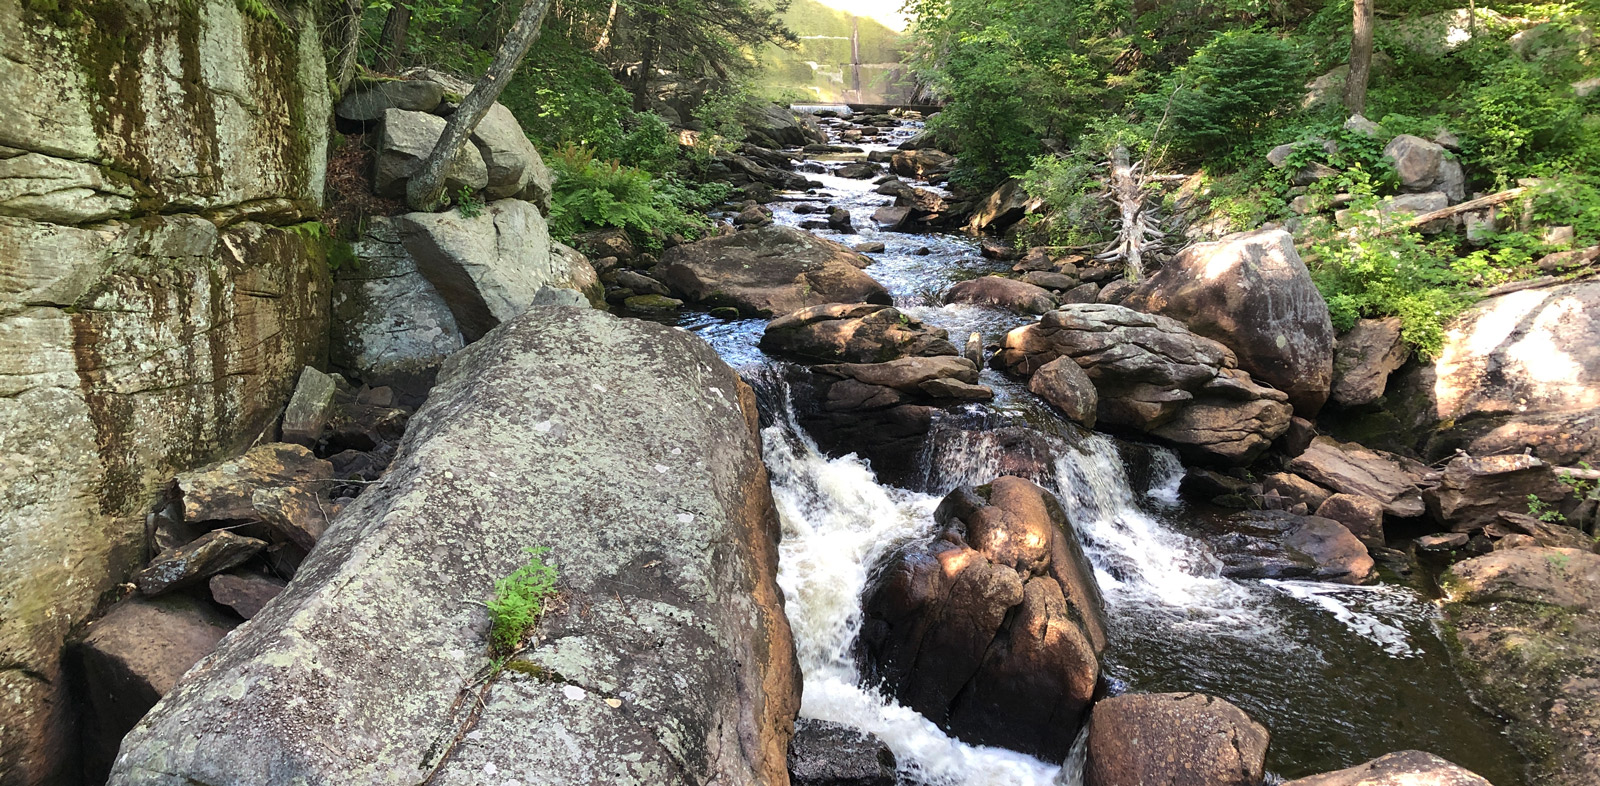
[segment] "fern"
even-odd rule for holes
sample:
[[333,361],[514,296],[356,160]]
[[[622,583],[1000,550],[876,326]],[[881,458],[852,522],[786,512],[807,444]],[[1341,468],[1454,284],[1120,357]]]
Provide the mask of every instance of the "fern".
[[542,612],[549,597],[554,594],[557,572],[555,567],[544,563],[541,558],[550,549],[543,547],[525,549],[529,555],[528,561],[507,576],[496,581],[494,595],[487,604],[492,624],[490,635],[491,650],[502,658],[514,653],[532,630]]

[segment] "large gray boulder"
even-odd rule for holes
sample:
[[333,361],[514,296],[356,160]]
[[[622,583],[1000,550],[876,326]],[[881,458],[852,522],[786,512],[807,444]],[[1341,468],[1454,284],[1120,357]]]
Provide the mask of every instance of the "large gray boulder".
[[711,306],[733,306],[746,315],[769,316],[787,314],[811,306],[833,303],[868,303],[891,305],[887,290],[860,269],[872,263],[871,259],[842,245],[788,226],[767,226],[669,248],[662,256],[658,276],[686,300]]
[[1065,758],[1100,683],[1100,655],[1106,643],[1103,605],[1093,571],[1059,502],[1048,492],[1024,478],[1003,476],[983,487],[960,487],[945,498],[933,515],[943,537],[916,541],[889,555],[865,596],[861,646],[874,675],[903,703],[967,742],[1012,748],[1051,760]]
[[1011,330],[993,363],[1015,377],[1030,378],[1057,358],[1068,357],[1082,367],[1098,392],[1098,424],[1138,430],[1168,441],[1192,456],[1248,464],[1288,429],[1292,411],[1283,392],[1258,384],[1237,366],[1236,356],[1221,343],[1196,335],[1173,319],[1107,304],[1071,304],[1045,314],[1038,322]]
[[1084,786],[1256,786],[1262,782],[1270,734],[1265,728],[1228,701],[1194,693],[1168,693],[1164,694],[1127,694],[1106,699],[1096,704],[1090,723]]
[[1328,308],[1295,248],[1292,235],[1282,230],[1258,230],[1190,246],[1140,285],[1122,304],[1134,309],[1172,317],[1197,334],[1220,342],[1235,352],[1239,366],[1257,380],[1286,392],[1298,415],[1314,416],[1327,398],[1333,374],[1334,336]]
[[442,362],[466,343],[448,303],[420,271],[416,261],[401,240],[397,218],[371,217],[365,232],[352,245],[351,264],[342,265],[333,272],[331,363],[337,368],[372,385],[387,385],[410,389],[424,389]]
[[[705,343],[687,333],[586,308],[542,307],[502,326],[452,359],[426,404],[415,414],[388,476],[346,509],[282,595],[187,675],[126,738],[110,784],[414,782],[438,768],[433,784],[481,784],[486,773],[536,773],[541,783],[781,783],[801,685],[776,577],[778,523],[759,449],[754,395]],[[472,700],[458,698],[491,667],[485,601],[536,545],[552,548],[545,559],[558,567],[560,599],[548,606],[529,645]]]
[[1465,181],[1461,165],[1450,156],[1440,144],[1412,135],[1403,134],[1393,138],[1384,148],[1384,157],[1391,161],[1401,182],[1402,190],[1413,193],[1440,192],[1449,203],[1460,202],[1465,196]]
[[[418,173],[443,133],[447,121],[435,115],[392,108],[385,110],[381,131],[373,158],[373,187],[379,196],[404,199],[409,178]],[[489,172],[479,147],[475,145],[463,145],[445,172],[444,193],[452,198],[463,190],[475,193],[489,185]]]
[[474,130],[471,140],[481,155],[487,170],[486,195],[490,200],[516,196],[535,203],[543,212],[548,213],[552,194],[551,176],[540,155],[510,110],[495,102]]

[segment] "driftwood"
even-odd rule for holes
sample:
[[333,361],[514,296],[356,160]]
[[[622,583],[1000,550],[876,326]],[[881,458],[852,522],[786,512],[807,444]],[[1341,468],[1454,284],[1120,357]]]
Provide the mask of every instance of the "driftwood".
[[1160,247],[1166,236],[1156,221],[1153,210],[1147,205],[1145,187],[1151,178],[1143,173],[1144,161],[1130,163],[1129,151],[1120,145],[1114,150],[1109,166],[1109,178],[1108,189],[1104,196],[1112,200],[1118,208],[1120,225],[1116,239],[1096,259],[1124,262],[1126,268],[1125,277],[1127,281],[1138,281],[1143,275],[1143,253]]
[[1473,211],[1509,202],[1523,195],[1528,190],[1523,187],[1518,187],[1446,208],[1415,216],[1398,226],[1409,229],[1419,227],[1437,220],[1449,218],[1459,214]]

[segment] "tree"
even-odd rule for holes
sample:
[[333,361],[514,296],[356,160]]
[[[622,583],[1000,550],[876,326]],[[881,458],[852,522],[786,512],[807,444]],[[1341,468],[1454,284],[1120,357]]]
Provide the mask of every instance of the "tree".
[[686,76],[712,76],[725,83],[733,72],[745,71],[754,65],[750,53],[762,44],[793,45],[799,39],[781,23],[780,15],[788,6],[788,0],[768,4],[754,0],[619,0],[620,11],[607,17],[615,20],[611,41],[613,61],[638,62],[637,71],[629,86],[635,112],[649,109],[649,81],[658,68]]
[[1361,114],[1364,110],[1373,53],[1373,0],[1353,0],[1353,21],[1349,67],[1344,90],[1344,105],[1350,114]]
[[412,177],[407,186],[407,203],[414,210],[434,210],[443,199],[445,174],[464,144],[510,80],[521,60],[538,37],[551,0],[527,0],[515,22],[486,71],[449,119],[441,136],[418,173]]
[[410,5],[402,0],[397,0],[388,10],[380,36],[380,48],[381,54],[378,64],[379,70],[391,73],[398,71],[404,52],[411,14]]

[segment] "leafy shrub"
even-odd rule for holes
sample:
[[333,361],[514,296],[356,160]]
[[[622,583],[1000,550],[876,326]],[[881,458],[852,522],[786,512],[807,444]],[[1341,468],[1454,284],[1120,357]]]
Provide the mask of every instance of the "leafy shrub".
[[547,547],[525,549],[529,555],[528,561],[507,576],[496,581],[493,596],[486,604],[491,618],[490,646],[493,653],[502,657],[512,654],[518,649],[536,624],[545,607],[546,602],[555,592],[556,568],[543,562],[542,555],[549,552]]
[[1192,153],[1227,150],[1248,141],[1275,122],[1275,117],[1292,111],[1303,94],[1307,64],[1293,44],[1274,35],[1251,30],[1224,32],[1199,49],[1187,63],[1166,80],[1162,89],[1141,99],[1140,105],[1148,121],[1165,117],[1174,147]]
[[640,244],[648,248],[659,248],[661,235],[676,233],[697,237],[707,224],[705,218],[689,214],[688,209],[702,199],[698,190],[674,181],[656,178],[646,171],[617,162],[600,160],[591,149],[568,144],[554,153],[549,160],[555,183],[549,220],[553,237],[565,241],[592,229],[611,227],[624,229]]
[[1466,111],[1462,117],[1464,153],[1477,165],[1495,175],[1497,186],[1504,187],[1518,177],[1534,174],[1548,166],[1582,169],[1599,162],[1596,151],[1600,138],[1583,120],[1581,106],[1569,87],[1546,85],[1537,66],[1512,59],[1503,61],[1489,68],[1483,80],[1468,90],[1465,97]]
[[1054,245],[1077,246],[1103,239],[1105,224],[1102,205],[1096,194],[1103,188],[1099,177],[1102,168],[1082,154],[1071,156],[1043,156],[1033,159],[1032,166],[1018,178],[1028,195],[1041,201],[1051,216],[1051,235],[1048,239]]

